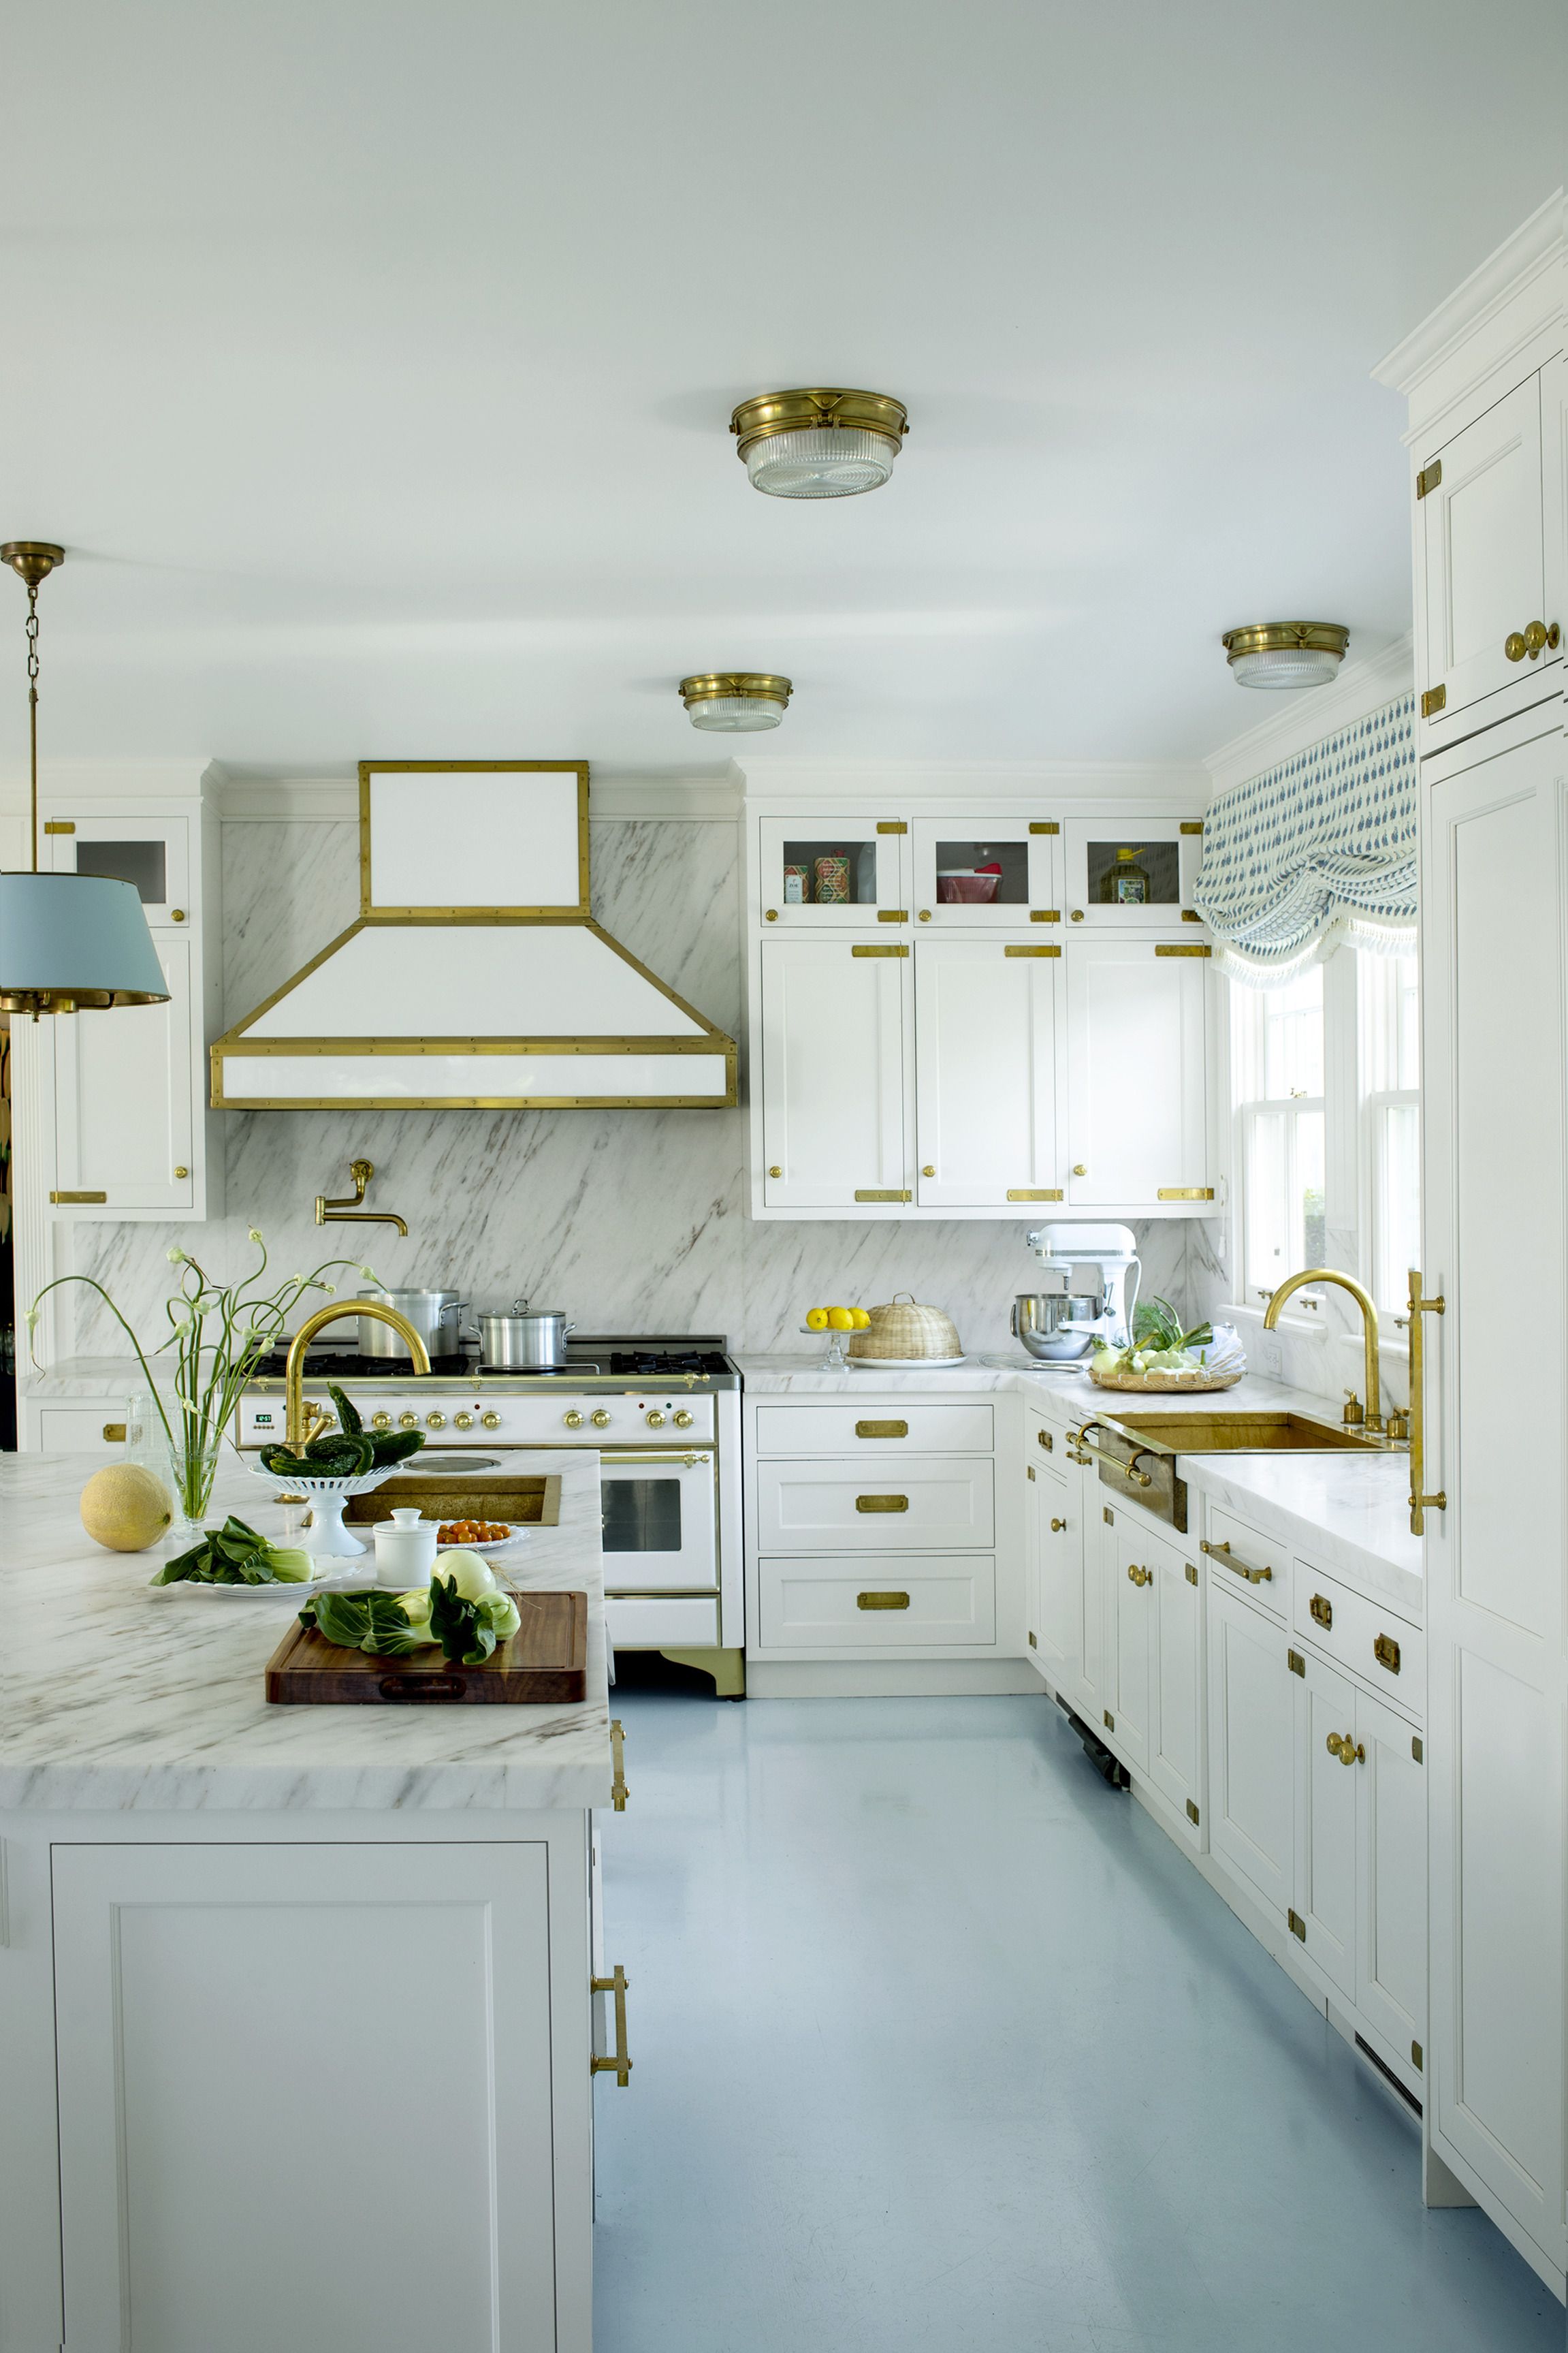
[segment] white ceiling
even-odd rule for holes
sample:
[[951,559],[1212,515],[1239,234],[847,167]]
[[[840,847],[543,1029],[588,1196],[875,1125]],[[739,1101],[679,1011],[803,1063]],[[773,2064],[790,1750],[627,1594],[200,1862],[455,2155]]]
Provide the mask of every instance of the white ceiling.
[[[731,747],[689,731],[673,688],[685,670],[733,666],[787,671],[797,697],[773,747],[795,757],[1192,758],[1263,714],[1228,681],[1216,633],[1268,616],[1343,619],[1365,655],[1408,628],[1408,538],[1399,406],[1367,371],[1561,182],[1568,16],[1558,0],[1321,0],[1312,9],[1171,0],[799,0],[788,9],[699,0],[68,0],[26,9],[9,0],[3,21],[6,138],[2,533],[64,540],[70,560],[44,593],[46,749],[73,755],[203,753],[258,769],[341,770],[360,756],[585,756],[608,769],[693,772]],[[912,432],[888,489],[845,503],[798,506],[752,492],[726,427],[738,397],[810,382],[871,386],[907,400]],[[0,760],[22,745],[21,588],[1,582]]]

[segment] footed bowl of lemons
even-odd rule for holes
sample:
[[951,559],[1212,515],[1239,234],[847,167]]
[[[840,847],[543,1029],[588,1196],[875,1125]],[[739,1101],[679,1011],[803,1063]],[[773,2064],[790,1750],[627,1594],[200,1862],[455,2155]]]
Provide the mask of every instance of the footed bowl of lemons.
[[848,1362],[844,1350],[844,1339],[848,1334],[869,1327],[870,1315],[864,1308],[833,1305],[808,1309],[802,1330],[809,1335],[827,1336],[828,1345],[821,1365],[824,1371],[841,1371],[848,1369]]

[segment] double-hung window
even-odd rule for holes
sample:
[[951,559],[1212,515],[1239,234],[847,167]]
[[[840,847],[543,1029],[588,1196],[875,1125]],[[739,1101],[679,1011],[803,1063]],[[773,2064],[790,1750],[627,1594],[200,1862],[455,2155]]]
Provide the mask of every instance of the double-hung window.
[[1267,1300],[1291,1271],[1325,1261],[1324,1033],[1322,966],[1316,965],[1283,987],[1260,991],[1240,987],[1232,989],[1231,1000],[1243,1203],[1243,1297],[1249,1305]]
[[1418,967],[1415,958],[1366,955],[1360,958],[1359,990],[1361,1032],[1362,1107],[1361,1162],[1365,1215],[1363,1251],[1369,1265],[1369,1286],[1381,1314],[1404,1313],[1408,1300],[1408,1271],[1421,1263],[1420,1223]]

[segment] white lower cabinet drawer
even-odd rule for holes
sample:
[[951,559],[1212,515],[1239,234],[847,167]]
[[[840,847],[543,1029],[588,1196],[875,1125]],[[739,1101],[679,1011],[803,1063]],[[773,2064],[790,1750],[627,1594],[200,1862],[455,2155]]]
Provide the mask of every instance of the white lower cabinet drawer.
[[87,1406],[41,1406],[37,1412],[40,1451],[84,1452],[124,1456],[126,1404],[121,1399]]
[[1290,1557],[1289,1550],[1211,1503],[1207,1509],[1203,1551],[1212,1562],[1211,1590],[1233,1588],[1283,1622],[1287,1608],[1288,1574]]
[[1292,1624],[1297,1634],[1377,1690],[1381,1696],[1421,1720],[1425,1715],[1425,1664],[1423,1630],[1393,1613],[1386,1605],[1329,1577],[1298,1556],[1294,1569]]
[[782,1649],[990,1645],[994,1642],[994,1560],[925,1556],[873,1559],[763,1560],[758,1564],[762,1645]]
[[991,1549],[994,1542],[993,1464],[991,1459],[868,1453],[864,1461],[759,1461],[756,1469],[758,1554],[802,1551],[902,1551],[908,1547]]
[[605,1599],[605,1628],[611,1643],[618,1648],[710,1647],[719,1644],[719,1612],[717,1599],[628,1597]]
[[994,1443],[993,1409],[989,1404],[910,1405],[899,1397],[891,1401],[757,1407],[756,1451],[759,1455],[860,1455],[883,1445],[933,1451],[992,1452]]

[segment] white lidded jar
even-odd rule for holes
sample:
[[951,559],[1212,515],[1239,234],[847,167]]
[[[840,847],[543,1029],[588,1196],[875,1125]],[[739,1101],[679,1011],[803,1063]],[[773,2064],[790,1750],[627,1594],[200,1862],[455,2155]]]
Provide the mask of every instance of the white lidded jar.
[[390,1518],[375,1524],[374,1534],[377,1586],[399,1592],[427,1584],[433,1573],[437,1551],[438,1523],[425,1518],[418,1507],[393,1508]]

